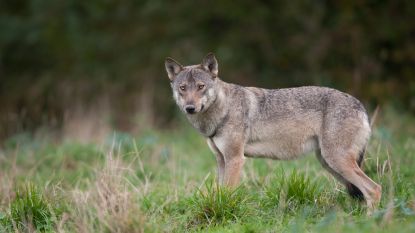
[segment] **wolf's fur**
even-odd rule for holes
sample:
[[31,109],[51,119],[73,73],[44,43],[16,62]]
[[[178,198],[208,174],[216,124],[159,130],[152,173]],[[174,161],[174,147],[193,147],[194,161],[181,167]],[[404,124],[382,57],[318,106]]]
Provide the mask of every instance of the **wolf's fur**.
[[238,184],[241,171],[245,157],[260,157],[285,160],[297,158],[310,151],[316,151],[317,157],[323,166],[340,181],[345,185],[351,195],[358,197],[364,196],[370,211],[379,203],[381,195],[381,187],[364,174],[360,167],[366,145],[371,132],[367,114],[364,107],[357,99],[345,93],[330,88],[310,86],[304,87],[280,89],[265,89],[253,87],[243,87],[238,85],[227,83],[218,78],[218,64],[213,54],[208,54],[200,65],[182,66],[171,58],[167,58],[165,63],[167,72],[170,79],[174,98],[181,110],[185,112],[190,108],[194,109],[194,113],[186,115],[191,124],[207,139],[209,146],[216,156],[218,167],[218,181],[223,184],[233,186]]

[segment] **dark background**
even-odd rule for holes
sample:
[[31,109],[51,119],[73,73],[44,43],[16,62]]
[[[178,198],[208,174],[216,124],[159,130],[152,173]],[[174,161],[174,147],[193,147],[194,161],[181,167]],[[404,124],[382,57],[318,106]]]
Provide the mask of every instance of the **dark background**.
[[1,0],[0,8],[0,139],[24,132],[37,132],[45,129],[75,137],[98,135],[114,130],[137,133],[144,127],[175,128],[179,114],[174,104],[164,65],[164,57],[171,56],[185,65],[199,63],[205,54],[213,51],[219,61],[219,76],[225,81],[270,88],[277,88],[308,85],[320,85],[333,87],[352,94],[362,100],[371,112],[375,106],[392,106],[402,112],[415,112],[415,1],[371,0],[311,1],[195,1],[69,0]]

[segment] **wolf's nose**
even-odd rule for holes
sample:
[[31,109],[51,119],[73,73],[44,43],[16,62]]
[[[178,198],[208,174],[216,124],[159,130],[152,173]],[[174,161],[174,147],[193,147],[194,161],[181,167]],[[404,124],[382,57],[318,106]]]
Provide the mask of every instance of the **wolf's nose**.
[[187,105],[185,108],[186,112],[190,114],[196,113],[195,112],[195,107],[192,105]]

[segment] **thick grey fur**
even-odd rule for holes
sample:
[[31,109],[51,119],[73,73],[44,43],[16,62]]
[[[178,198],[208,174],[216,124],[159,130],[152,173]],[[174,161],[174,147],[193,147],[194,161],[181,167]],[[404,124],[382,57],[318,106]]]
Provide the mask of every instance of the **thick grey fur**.
[[[259,157],[284,160],[289,159],[294,159],[310,151],[315,151],[319,160],[326,169],[345,185],[351,195],[358,197],[364,197],[371,210],[379,202],[382,189],[359,169],[371,131],[367,113],[362,103],[349,94],[328,87],[309,86],[293,88],[269,89],[242,86],[225,82],[218,77],[218,62],[213,54],[208,54],[199,65],[183,66],[171,58],[167,58],[165,64],[173,92],[174,99],[189,121],[207,140],[210,147],[216,156],[218,164],[218,182],[228,185],[236,185],[245,157]],[[194,114],[187,114],[186,109],[190,106],[195,108]]]

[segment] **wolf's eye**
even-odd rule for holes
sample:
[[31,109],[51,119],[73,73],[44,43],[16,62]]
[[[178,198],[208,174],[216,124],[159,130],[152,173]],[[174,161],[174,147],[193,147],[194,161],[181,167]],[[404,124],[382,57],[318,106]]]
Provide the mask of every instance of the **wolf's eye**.
[[200,84],[199,86],[198,84],[198,89],[200,90],[204,88],[206,86],[204,84]]
[[179,87],[181,89],[179,90],[185,91],[186,87],[183,85]]

